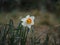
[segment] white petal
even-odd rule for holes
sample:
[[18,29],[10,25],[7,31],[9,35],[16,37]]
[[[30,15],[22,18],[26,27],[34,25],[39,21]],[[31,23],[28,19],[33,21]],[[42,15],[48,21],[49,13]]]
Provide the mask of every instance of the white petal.
[[27,15],[26,18],[29,18],[30,16],[31,15]]
[[31,25],[27,25],[28,28],[31,28]]
[[22,25],[25,27],[26,25],[23,21]]
[[34,20],[36,18],[33,16],[31,16],[31,19]]
[[25,21],[27,19],[23,18],[22,17],[21,21]]
[[34,21],[32,21],[31,25],[34,25]]

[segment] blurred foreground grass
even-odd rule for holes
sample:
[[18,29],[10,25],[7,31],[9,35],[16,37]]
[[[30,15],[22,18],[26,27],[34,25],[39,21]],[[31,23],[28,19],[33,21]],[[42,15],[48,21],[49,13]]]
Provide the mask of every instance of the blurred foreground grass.
[[[0,24],[0,45],[60,45],[59,41],[60,43],[60,26],[57,27],[44,25],[41,27],[41,26],[38,28],[37,28],[34,26],[33,26],[30,31],[27,27],[25,28],[21,25],[21,21],[16,28],[14,25],[14,23],[12,19],[11,19],[8,24]],[[28,32],[28,30],[29,30],[29,31]]]

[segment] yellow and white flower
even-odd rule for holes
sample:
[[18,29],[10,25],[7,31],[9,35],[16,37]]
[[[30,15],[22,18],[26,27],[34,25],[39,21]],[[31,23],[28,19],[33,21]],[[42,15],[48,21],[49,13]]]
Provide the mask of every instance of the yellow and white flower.
[[26,17],[21,19],[22,23],[22,24],[25,28],[26,25],[28,28],[31,28],[32,25],[34,25],[34,21],[35,17],[33,16],[27,15]]

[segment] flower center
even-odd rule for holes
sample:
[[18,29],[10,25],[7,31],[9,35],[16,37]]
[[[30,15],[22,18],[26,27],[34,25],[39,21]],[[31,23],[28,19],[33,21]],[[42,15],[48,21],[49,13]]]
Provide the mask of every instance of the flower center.
[[31,24],[32,20],[29,18],[26,20],[27,24]]

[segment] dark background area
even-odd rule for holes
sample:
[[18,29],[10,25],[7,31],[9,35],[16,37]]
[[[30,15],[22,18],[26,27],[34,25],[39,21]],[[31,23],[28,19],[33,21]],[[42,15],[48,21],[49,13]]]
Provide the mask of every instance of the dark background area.
[[51,12],[55,12],[59,10],[60,10],[60,8],[57,7],[60,7],[60,0],[0,0],[0,11],[8,11],[6,12],[11,11],[16,9],[23,10],[27,10],[36,9],[40,9],[43,4],[44,8],[45,6],[47,10]]

